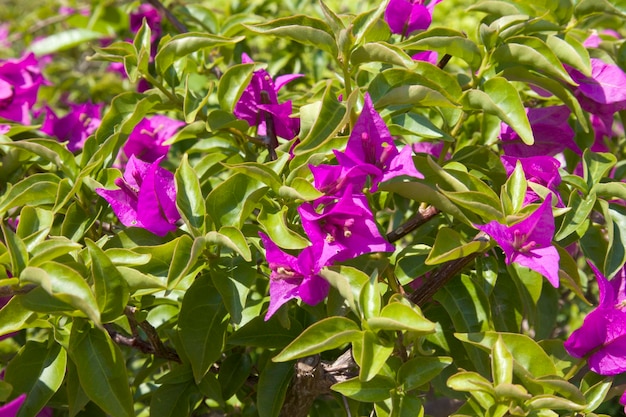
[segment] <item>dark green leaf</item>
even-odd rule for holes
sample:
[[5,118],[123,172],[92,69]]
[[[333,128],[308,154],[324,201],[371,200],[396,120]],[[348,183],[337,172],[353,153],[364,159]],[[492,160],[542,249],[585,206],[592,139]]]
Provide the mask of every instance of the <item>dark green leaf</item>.
[[225,340],[228,317],[220,295],[212,285],[210,277],[206,275],[200,275],[185,294],[181,307],[178,325],[179,329],[178,333],[185,352],[191,363],[195,380],[199,383],[213,364],[220,357]]
[[198,176],[194,169],[189,164],[188,155],[184,154],[177,169],[175,174],[176,188],[176,205],[185,223],[194,237],[198,237],[204,234],[205,228],[204,229],[206,211],[205,204],[205,199],[202,193]]
[[85,241],[91,258],[92,264],[91,269],[94,282],[94,288],[96,299],[100,312],[102,322],[105,323],[115,320],[123,313],[129,298],[129,289],[127,284],[122,275],[100,247],[87,238]]
[[241,64],[232,66],[226,70],[220,79],[217,94],[220,107],[227,112],[232,112],[236,104],[244,91],[248,86],[253,75],[254,67],[253,63]]
[[133,408],[133,401],[127,377],[125,359],[120,349],[110,338],[107,333],[92,327],[85,320],[75,320],[71,330],[69,350],[69,354],[76,367],[82,388],[89,398],[107,413],[114,417],[131,417],[135,415]]
[[269,362],[260,374],[258,385],[257,402],[259,417],[278,417],[280,413],[287,391],[291,381],[294,370],[293,363],[288,362],[284,363],[277,363]]
[[441,371],[452,363],[452,357],[416,357],[404,363],[397,372],[397,380],[399,384],[402,384],[404,391],[409,391],[423,386],[441,373]]

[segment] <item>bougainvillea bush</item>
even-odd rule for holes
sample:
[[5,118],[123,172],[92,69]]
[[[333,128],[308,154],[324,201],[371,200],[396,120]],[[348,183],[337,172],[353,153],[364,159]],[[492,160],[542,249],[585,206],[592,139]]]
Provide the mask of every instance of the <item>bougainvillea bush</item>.
[[626,5],[608,0],[454,0],[322,1],[304,0],[168,1],[92,1],[5,2],[0,14],[0,110],[0,417],[70,416],[286,416],[618,416],[626,403],[626,177],[624,122],[626,118]]

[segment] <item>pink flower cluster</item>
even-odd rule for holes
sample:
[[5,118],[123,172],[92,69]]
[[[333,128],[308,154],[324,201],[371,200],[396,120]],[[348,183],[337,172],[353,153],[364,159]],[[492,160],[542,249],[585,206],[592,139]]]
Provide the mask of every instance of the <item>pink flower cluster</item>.
[[267,235],[260,233],[266,252],[266,256],[271,270],[270,283],[270,304],[265,320],[270,318],[281,305],[294,298],[299,298],[307,304],[316,304],[326,297],[330,285],[318,274],[323,267],[373,252],[390,252],[395,249],[381,234],[362,189],[369,180],[370,190],[375,191],[380,182],[402,175],[421,178],[412,160],[412,150],[410,145],[398,150],[383,120],[374,108],[370,96],[366,93],[364,107],[349,137],[345,152],[334,151],[339,165],[325,165],[311,166],[316,188],[326,194],[310,203],[303,203],[298,209],[304,230],[312,244],[304,249],[295,257],[280,250]]

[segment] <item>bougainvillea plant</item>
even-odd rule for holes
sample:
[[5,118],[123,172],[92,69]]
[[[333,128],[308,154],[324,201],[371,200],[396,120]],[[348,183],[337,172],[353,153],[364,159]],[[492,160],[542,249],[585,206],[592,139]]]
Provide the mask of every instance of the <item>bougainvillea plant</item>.
[[0,9],[0,130],[0,417],[361,416],[591,417],[623,415],[626,402],[626,138],[623,131],[626,118],[626,6],[618,1],[394,0],[360,2],[276,0],[214,2],[199,0],[12,2]]

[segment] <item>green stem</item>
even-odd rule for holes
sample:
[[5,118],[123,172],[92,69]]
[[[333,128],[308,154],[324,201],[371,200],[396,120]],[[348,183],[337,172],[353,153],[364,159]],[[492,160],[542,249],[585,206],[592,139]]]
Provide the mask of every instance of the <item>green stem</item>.
[[181,101],[177,96],[165,88],[162,83],[161,83],[155,78],[151,75],[147,73],[142,73],[142,77],[144,78],[151,84],[161,91],[165,95],[174,103],[177,105],[182,105]]

